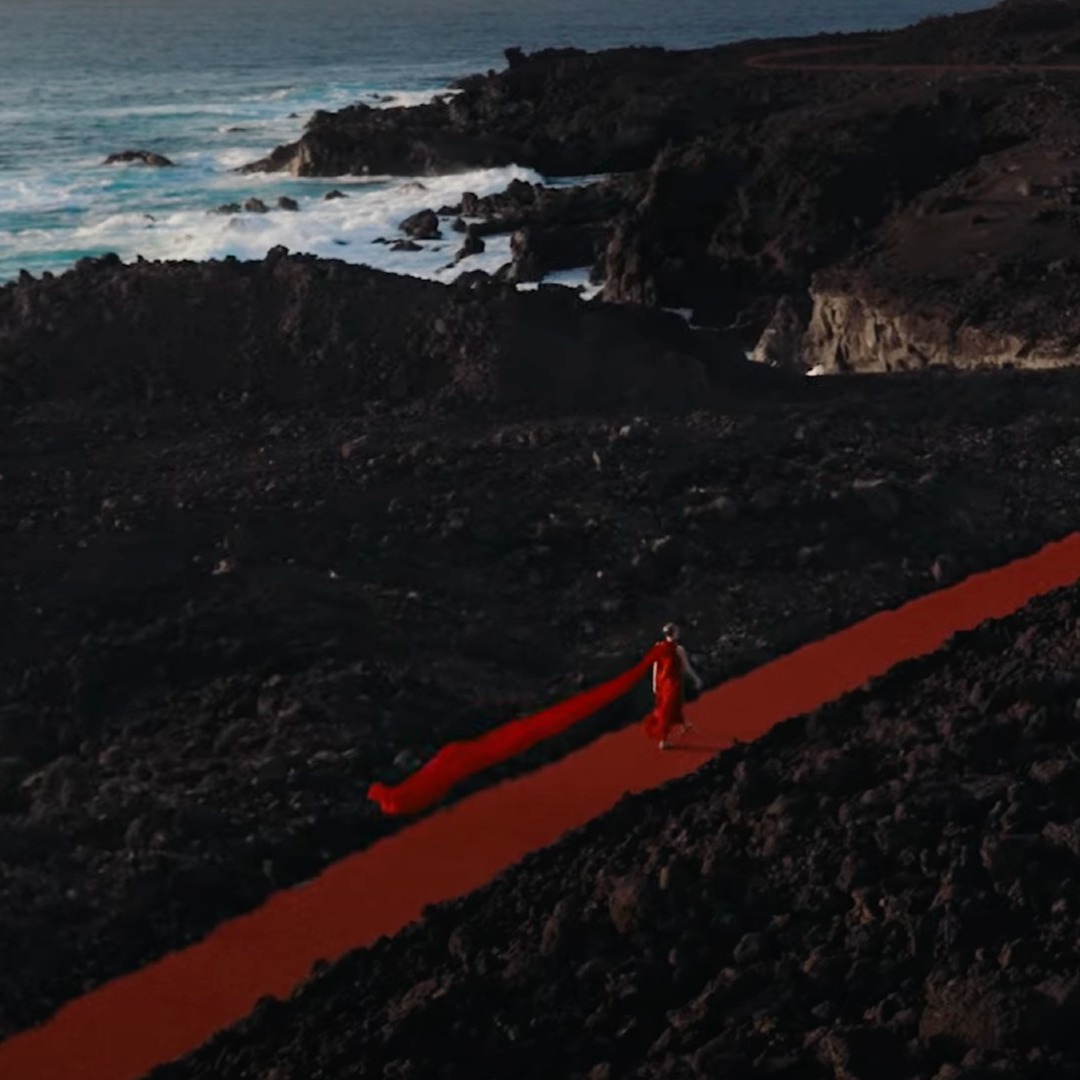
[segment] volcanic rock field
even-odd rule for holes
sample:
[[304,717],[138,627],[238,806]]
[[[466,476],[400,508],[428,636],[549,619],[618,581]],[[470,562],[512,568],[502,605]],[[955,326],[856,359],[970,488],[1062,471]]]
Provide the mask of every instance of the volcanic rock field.
[[[261,262],[133,263],[106,257],[0,287],[0,1041],[44,1022],[63,1005],[180,947],[410,822],[383,817],[365,795],[370,782],[400,780],[442,745],[543,707],[627,669],[673,618],[709,687],[910,598],[1031,553],[1080,526],[1080,3],[1044,0],[929,21],[889,34],[746,43],[684,54],[653,50],[508,52],[505,71],[463,78],[454,96],[418,107],[316,114],[301,140],[248,167],[309,175],[446,173],[500,163],[534,167],[549,177],[612,175],[573,190],[515,183],[505,194],[431,209],[443,231],[512,234],[513,261],[495,275],[468,273],[448,286],[274,249]],[[847,1080],[973,1080],[1075,1077],[1080,1060],[1080,587],[1063,589],[752,743],[725,751],[694,775],[633,799],[390,939],[346,957],[154,1079],[286,1080],[530,1076],[579,1080],[758,1076]],[[650,708],[645,685],[628,700],[455,791],[453,799],[559,758]],[[559,285],[519,292],[515,284],[587,265],[601,294],[590,302]]]

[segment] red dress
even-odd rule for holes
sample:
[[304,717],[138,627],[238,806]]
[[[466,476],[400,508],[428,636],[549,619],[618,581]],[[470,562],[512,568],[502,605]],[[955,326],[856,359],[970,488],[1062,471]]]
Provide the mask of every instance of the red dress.
[[461,780],[523,752],[539,742],[556,735],[631,691],[647,673],[654,662],[665,663],[670,643],[663,642],[653,648],[632,668],[618,676],[530,717],[513,720],[472,739],[453,742],[444,746],[420,769],[396,785],[374,783],[369,787],[368,798],[378,803],[385,814],[412,814],[426,809],[442,799]]
[[656,670],[655,708],[646,719],[643,727],[648,738],[665,740],[673,727],[683,723],[684,675],[676,642],[664,641],[658,645],[661,650]]

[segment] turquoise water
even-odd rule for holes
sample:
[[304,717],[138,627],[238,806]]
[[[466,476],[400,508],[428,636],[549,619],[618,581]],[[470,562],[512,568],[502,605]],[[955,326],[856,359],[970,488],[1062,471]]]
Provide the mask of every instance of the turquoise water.
[[[302,181],[284,177],[239,177],[228,171],[297,136],[310,113],[390,93],[398,103],[423,100],[460,75],[504,66],[503,48],[570,44],[591,49],[627,44],[699,46],[747,38],[900,26],[927,15],[987,6],[983,0],[619,0],[207,0],[0,0],[0,282],[27,270],[63,270],[83,255],[115,251],[125,258],[259,257],[275,244],[427,276],[444,277],[449,248],[394,255],[370,244],[409,212],[439,200],[456,201],[462,190],[499,191],[513,176],[538,179],[524,169],[502,169],[436,181],[420,194],[399,180]],[[256,195],[270,203],[286,193],[301,202],[302,212],[223,217],[207,213],[214,206]],[[130,148],[156,150],[178,163],[175,170],[101,166],[108,153]],[[457,270],[499,265],[506,253],[497,245]],[[347,183],[351,199],[324,204],[322,194]]]

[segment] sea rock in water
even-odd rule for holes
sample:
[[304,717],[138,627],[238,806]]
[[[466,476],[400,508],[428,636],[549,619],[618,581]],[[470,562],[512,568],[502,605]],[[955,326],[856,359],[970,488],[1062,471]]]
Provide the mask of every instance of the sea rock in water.
[[421,245],[409,240],[400,239],[393,242],[390,246],[390,250],[395,251],[418,251],[423,250]]
[[516,281],[539,281],[550,272],[592,266],[604,250],[607,239],[607,230],[593,225],[571,226],[556,225],[548,227],[527,226],[514,232],[510,241],[513,258],[512,279]]
[[243,211],[253,213],[264,213],[268,212],[268,208],[264,202],[256,197],[253,197],[246,200],[243,205]]
[[455,258],[455,263],[473,255],[479,254],[484,251],[486,246],[484,240],[479,236],[475,230],[470,229],[466,234],[465,239]]
[[415,239],[423,239],[428,240],[441,238],[438,217],[432,209],[425,209],[407,218],[399,224],[399,228],[409,236]]
[[287,196],[281,196],[277,201],[277,207],[282,210],[289,211],[299,211],[299,203],[294,199]]
[[341,199],[345,199],[349,197],[347,194],[339,190],[336,189],[329,192],[324,195],[324,201],[331,201]]
[[224,215],[240,213],[243,208],[240,203],[229,203],[220,205],[209,213]]
[[127,150],[122,152],[110,154],[103,164],[109,165],[121,163],[136,163],[154,167],[171,167],[175,164],[165,156],[146,150]]

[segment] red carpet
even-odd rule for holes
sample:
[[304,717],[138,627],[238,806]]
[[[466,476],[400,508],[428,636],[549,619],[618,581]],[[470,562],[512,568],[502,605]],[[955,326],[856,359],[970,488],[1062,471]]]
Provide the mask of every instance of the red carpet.
[[307,975],[314,961],[333,958],[396,931],[417,918],[425,905],[458,896],[481,885],[504,868],[613,806],[624,793],[650,788],[691,771],[734,739],[751,740],[786,718],[815,709],[905,660],[935,650],[956,632],[1011,613],[1036,596],[1080,579],[1080,533],[1027,558],[886,612],[719,687],[688,707],[700,749],[661,753],[635,727],[603,737],[585,749],[525,777],[480,792],[331,867],[311,884],[277,894],[251,915],[226,923],[202,942],[71,1003],[44,1025],[0,1044],[0,1078],[10,1080],[135,1080],[155,1065],[181,1056],[245,1015],[263,995],[284,996]]

